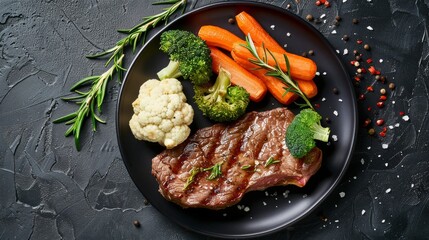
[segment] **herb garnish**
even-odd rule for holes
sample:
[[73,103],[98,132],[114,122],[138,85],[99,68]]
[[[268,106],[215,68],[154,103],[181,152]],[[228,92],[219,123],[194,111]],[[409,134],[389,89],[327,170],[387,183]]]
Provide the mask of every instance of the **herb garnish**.
[[222,174],[221,167],[221,166],[223,163],[223,161],[222,161],[218,163],[217,163],[211,167],[202,169],[202,171],[211,171],[211,173],[207,178],[208,180],[212,180],[217,178],[218,177]]
[[[85,120],[89,117],[91,118],[93,132],[95,131],[97,122],[102,123],[106,123],[99,116],[106,91],[107,83],[117,73],[120,83],[124,71],[127,71],[123,66],[124,51],[127,46],[132,45],[133,53],[139,41],[145,42],[146,33],[152,28],[156,27],[160,21],[167,23],[169,18],[179,7],[183,6],[183,11],[188,0],[168,0],[154,3],[152,5],[169,4],[174,4],[169,7],[163,9],[161,13],[144,18],[142,22],[130,29],[119,30],[119,32],[127,34],[127,36],[118,41],[115,46],[101,53],[86,57],[92,59],[108,55],[111,55],[105,64],[106,68],[111,63],[111,67],[106,70],[103,74],[85,77],[72,86],[70,90],[76,93],[76,96],[65,98],[61,98],[65,101],[71,101],[80,105],[79,109],[72,113],[68,114],[53,121],[53,123],[64,123],[72,126],[65,132],[65,136],[74,135],[75,146],[78,151],[80,150],[80,132]],[[77,90],[90,85],[91,85],[88,91]]]
[[[262,43],[262,48],[264,52],[264,56],[259,56],[253,41],[249,33],[246,37],[246,44],[242,45],[247,49],[248,49],[255,58],[256,59],[249,59],[250,62],[256,65],[261,69],[267,70],[266,75],[275,77],[279,79],[283,82],[288,86],[285,90],[285,94],[292,92],[296,94],[304,100],[306,104],[300,104],[302,108],[307,106],[314,110],[312,105],[305,95],[298,86],[295,80],[292,79],[289,72],[290,67],[288,58],[285,53],[283,55],[285,59],[286,65],[288,71],[284,72],[279,65],[277,60],[269,49],[265,48]],[[268,53],[272,57],[276,64],[272,66],[268,64]]]
[[277,160],[272,157],[271,157],[265,162],[264,166],[265,168],[272,164],[280,163],[280,160]]
[[245,165],[240,168],[243,170],[248,170],[253,166],[249,165]]
[[190,171],[190,175],[184,185],[184,190],[188,188],[190,184],[194,181],[195,177],[201,170],[201,168],[199,168],[193,167]]

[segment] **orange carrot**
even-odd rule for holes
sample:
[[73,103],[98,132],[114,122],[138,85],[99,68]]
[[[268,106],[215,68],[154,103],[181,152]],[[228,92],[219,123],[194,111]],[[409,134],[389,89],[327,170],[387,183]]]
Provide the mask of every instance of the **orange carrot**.
[[231,84],[243,87],[250,95],[250,100],[256,102],[261,101],[267,92],[267,88],[264,82],[239,65],[231,58],[220,50],[214,47],[209,47],[211,51],[212,65],[212,69],[217,75],[219,72],[219,68],[221,67],[227,70],[231,75]]
[[243,44],[245,44],[245,41],[240,38],[229,31],[223,28],[217,26],[209,25],[204,25],[199,29],[198,36],[205,41],[207,45],[224,49],[230,52],[232,49],[233,44],[236,42]]
[[263,42],[264,46],[274,52],[284,53],[286,52],[284,48],[278,44],[276,40],[271,37],[259,23],[257,20],[247,13],[244,11],[235,16],[236,22],[241,31],[247,36],[250,33],[251,37],[255,44],[261,46]]
[[287,88],[287,85],[283,83],[280,79],[270,76],[266,75],[267,70],[261,69],[256,69],[256,65],[255,65],[244,59],[238,58],[235,55],[232,51],[232,56],[235,61],[241,66],[246,69],[259,78],[264,81],[265,85],[266,85],[268,90],[276,100],[285,105],[288,105],[297,99],[297,95],[291,92],[285,93],[285,88]]
[[[317,69],[316,63],[310,59],[288,53],[285,53],[289,61],[290,67],[290,75],[295,79],[308,80],[312,80],[315,76]],[[232,51],[238,57],[244,59],[255,59],[251,52],[239,43],[234,43]],[[271,52],[279,64],[283,71],[287,71],[286,62],[283,53],[275,52]],[[274,66],[275,62],[272,56],[267,52],[267,59],[269,65]],[[262,58],[265,56],[264,51],[262,47],[256,47],[259,56]]]
[[[263,80],[266,85],[269,92],[281,103],[287,105],[296,100],[298,96],[290,92],[285,95],[285,90],[288,86],[279,79],[271,76],[266,75],[267,70],[261,69],[257,69],[257,66],[251,63],[248,60],[237,57],[232,51],[232,56],[234,60],[240,65],[249,71],[256,76]],[[314,81],[303,80],[299,79],[294,79],[297,83],[301,91],[305,94],[307,98],[312,98],[316,96],[318,92],[317,86]]]

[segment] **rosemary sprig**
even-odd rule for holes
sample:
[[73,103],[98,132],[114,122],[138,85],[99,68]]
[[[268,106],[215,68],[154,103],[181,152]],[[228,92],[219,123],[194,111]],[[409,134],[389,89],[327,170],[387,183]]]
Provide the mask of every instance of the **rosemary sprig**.
[[[301,90],[296,82],[291,77],[289,71],[290,67],[288,58],[285,53],[283,55],[285,59],[286,65],[288,71],[284,72],[279,65],[277,60],[269,49],[266,49],[263,44],[262,47],[265,55],[259,56],[253,41],[249,33],[246,37],[246,44],[242,46],[248,49],[255,58],[256,59],[249,59],[250,62],[256,65],[261,69],[267,70],[267,75],[275,77],[279,79],[283,82],[288,86],[285,90],[285,94],[292,92],[296,94],[304,100],[306,104],[301,104],[301,108],[307,106],[314,110],[312,105],[305,95]],[[275,66],[268,65],[268,54],[273,58],[275,62]]]
[[264,166],[265,168],[273,164],[280,163],[280,160],[277,160],[272,157],[271,157],[265,162]]
[[[75,146],[78,151],[80,150],[80,135],[82,126],[87,118],[91,118],[93,132],[96,131],[96,126],[97,122],[102,123],[106,123],[99,116],[103,102],[106,93],[107,83],[117,73],[120,82],[122,78],[122,73],[127,70],[123,66],[124,51],[127,46],[132,45],[133,53],[139,41],[145,42],[146,33],[152,28],[156,27],[158,23],[162,21],[166,24],[170,16],[183,5],[183,12],[186,6],[187,0],[168,0],[154,3],[154,5],[165,4],[174,4],[166,8],[160,13],[155,15],[143,18],[143,21],[130,29],[123,30],[119,30],[119,32],[127,34],[127,36],[118,41],[115,46],[103,52],[86,57],[93,59],[111,54],[104,66],[112,65],[102,74],[85,77],[72,86],[70,90],[76,93],[76,96],[65,98],[61,98],[65,101],[71,101],[81,105],[76,111],[54,120],[53,123],[64,123],[67,125],[71,125],[65,133],[66,136],[74,135]],[[86,91],[78,90],[89,86],[89,90]]]
[[211,167],[202,169],[202,171],[211,171],[211,173],[207,178],[207,180],[213,180],[219,177],[222,173],[221,168],[222,163],[223,165],[223,161],[217,163]]
[[187,180],[184,185],[184,188],[182,189],[186,190],[194,180],[196,175],[201,171],[201,168],[199,168],[193,167],[190,171],[190,175],[187,179]]

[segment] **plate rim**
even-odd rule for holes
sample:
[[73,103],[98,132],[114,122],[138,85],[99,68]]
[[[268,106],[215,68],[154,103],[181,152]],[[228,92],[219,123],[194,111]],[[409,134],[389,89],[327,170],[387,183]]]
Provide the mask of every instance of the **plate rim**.
[[[153,29],[154,32],[149,39],[147,39],[139,51],[135,54],[123,79],[118,95],[115,118],[116,135],[119,149],[123,162],[127,170],[128,175],[135,185],[139,189],[136,183],[130,174],[130,167],[128,162],[124,160],[124,150],[120,140],[119,111],[121,103],[123,90],[128,77],[130,67],[134,65],[137,60],[149,43],[172,24],[195,13],[214,8],[221,8],[227,6],[233,6],[237,4],[247,7],[249,6],[268,9],[277,11],[283,14],[287,14],[297,21],[311,29],[325,45],[329,46],[329,52],[334,53],[335,59],[349,80],[351,79],[349,72],[346,68],[344,63],[336,53],[335,55],[335,49],[326,37],[316,28],[307,22],[297,14],[279,6],[267,3],[244,0],[240,0],[226,1],[227,0],[208,4],[188,11],[170,21],[164,27],[157,29]],[[321,197],[314,201],[306,210],[301,212],[296,218],[286,223],[277,226],[277,227],[254,233],[235,235],[224,234],[217,232],[200,231],[199,229],[193,228],[172,218],[171,221],[188,230],[207,236],[227,238],[241,238],[258,237],[263,236],[277,232],[300,221],[313,212],[323,202],[327,199],[342,180],[351,162],[356,145],[358,130],[358,121],[359,115],[355,91],[351,82],[352,81],[348,81],[347,86],[353,96],[350,96],[353,115],[352,133],[351,140],[351,145],[347,151],[345,164],[343,164],[340,172],[327,190],[323,193]],[[162,212],[156,205],[151,204],[156,210],[164,216],[167,214]],[[139,190],[140,193],[146,198],[145,194]]]

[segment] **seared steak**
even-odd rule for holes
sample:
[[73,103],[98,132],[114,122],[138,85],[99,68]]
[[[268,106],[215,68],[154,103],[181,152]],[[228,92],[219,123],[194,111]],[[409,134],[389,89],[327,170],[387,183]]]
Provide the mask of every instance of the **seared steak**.
[[[221,209],[238,203],[246,192],[256,190],[262,190],[272,186],[292,184],[302,187],[316,171],[320,168],[322,156],[321,150],[317,148],[313,149],[306,157],[299,159],[292,157],[285,145],[284,137],[287,127],[294,118],[294,114],[285,108],[279,108],[264,112],[249,112],[239,120],[230,124],[218,124],[199,130],[185,142],[175,148],[166,150],[161,153],[152,160],[152,173],[156,178],[159,184],[159,191],[165,198],[184,207],[197,207],[213,209]],[[212,180],[207,179],[211,173],[211,167],[217,164],[221,166],[221,174]]]

